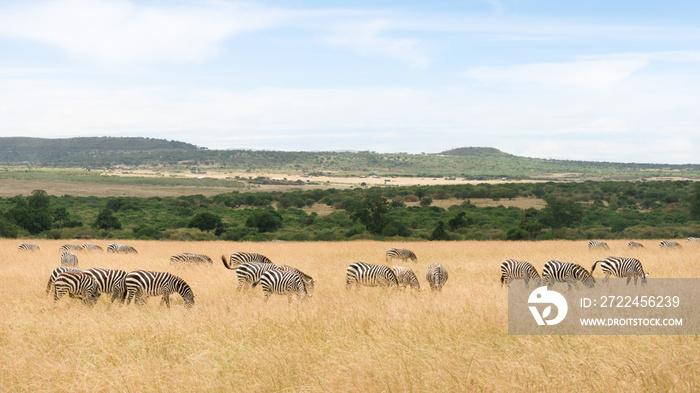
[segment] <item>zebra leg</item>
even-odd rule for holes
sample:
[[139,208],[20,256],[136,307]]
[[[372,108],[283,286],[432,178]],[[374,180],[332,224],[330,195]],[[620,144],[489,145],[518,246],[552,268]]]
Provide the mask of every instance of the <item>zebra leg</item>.
[[169,293],[165,293],[162,298],[161,301],[160,305],[162,306],[163,303],[165,303],[168,309],[169,307],[170,309]]
[[[125,295],[126,305],[129,305],[134,297],[135,299],[136,291],[134,290],[128,290],[126,296]],[[136,299],[135,302],[136,304]]]
[[603,278],[603,283],[607,284],[608,282],[609,284],[609,279],[610,275],[609,273],[605,273],[604,280]]
[[529,289],[529,279],[530,278],[526,277],[523,279],[527,289],[528,287]]
[[[633,276],[629,275],[628,274],[626,283],[628,286],[630,282],[632,277]],[[637,281],[635,276],[635,283],[636,285],[636,281]]]

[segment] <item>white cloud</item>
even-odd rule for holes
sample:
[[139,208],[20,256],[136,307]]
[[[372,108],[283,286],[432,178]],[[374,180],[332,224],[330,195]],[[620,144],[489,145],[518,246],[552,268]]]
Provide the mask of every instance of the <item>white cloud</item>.
[[371,20],[334,27],[334,32],[325,40],[330,44],[349,48],[361,54],[392,58],[404,61],[416,68],[426,68],[432,61],[429,56],[423,53],[420,48],[422,43],[420,40],[405,38],[394,38],[389,36],[391,28],[391,22],[384,20]]
[[77,57],[103,63],[129,64],[165,61],[184,62],[198,62],[215,55],[219,49],[220,42],[229,35],[243,31],[268,27],[283,16],[283,11],[242,4],[216,3],[205,3],[197,7],[189,6],[149,7],[122,0],[53,0],[47,2],[24,4],[18,7],[5,7],[0,15],[0,35],[45,42],[56,46]]
[[468,77],[483,82],[528,83],[558,86],[581,89],[598,89],[605,88],[628,77],[634,72],[645,67],[647,62],[640,60],[591,60],[560,63],[540,63],[519,65],[507,67],[477,67],[469,69],[462,74]]

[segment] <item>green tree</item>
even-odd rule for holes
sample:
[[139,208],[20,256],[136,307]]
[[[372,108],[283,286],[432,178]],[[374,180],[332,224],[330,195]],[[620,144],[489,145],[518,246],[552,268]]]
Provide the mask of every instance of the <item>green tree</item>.
[[203,231],[208,232],[217,228],[222,225],[222,221],[221,217],[213,213],[209,212],[203,212],[199,213],[192,218],[188,224],[188,227],[193,228],[197,228]]
[[550,196],[546,198],[545,197],[546,207],[539,212],[540,222],[553,229],[557,229],[565,227],[570,227],[580,221],[583,216],[583,210],[579,204],[574,201],[567,199]]
[[246,221],[246,226],[257,228],[258,232],[273,232],[280,228],[282,225],[283,220],[280,214],[276,211],[272,209],[258,209],[251,213]]
[[7,216],[20,227],[28,231],[30,234],[35,235],[43,231],[51,229],[53,225],[53,218],[50,212],[50,200],[44,191],[40,190],[35,190],[27,200],[19,196],[13,198],[14,206],[8,211]]
[[443,221],[439,221],[437,225],[433,231],[430,237],[430,240],[450,240],[450,236],[448,234],[445,229],[445,225]]
[[375,191],[370,193],[360,202],[352,203],[347,210],[350,218],[354,221],[358,220],[365,225],[367,231],[373,234],[381,234],[388,223],[386,216],[388,209],[388,201],[379,192]]
[[122,225],[118,218],[114,215],[112,210],[108,208],[104,208],[98,215],[95,221],[92,226],[99,229],[109,230],[110,229],[121,229]]
[[690,205],[690,215],[692,219],[696,220],[700,220],[700,182],[696,182],[693,186],[693,194],[691,198]]

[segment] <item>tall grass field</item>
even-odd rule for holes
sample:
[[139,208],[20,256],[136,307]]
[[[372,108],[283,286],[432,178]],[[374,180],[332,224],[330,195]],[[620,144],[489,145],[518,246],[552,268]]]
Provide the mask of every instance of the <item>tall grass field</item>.
[[[25,240],[41,247],[39,252],[18,251],[22,239],[1,239],[0,248],[0,392],[368,392],[561,391],[700,391],[700,341],[697,336],[508,336],[508,289],[500,287],[500,263],[509,258],[530,261],[539,271],[550,258],[578,263],[589,269],[595,260],[612,255],[636,257],[652,277],[700,277],[699,243],[684,243],[682,250],[661,250],[657,241],[644,240],[645,250],[628,250],[626,241],[609,241],[610,251],[589,251],[585,241],[506,242],[431,242],[397,243],[365,241],[345,242],[277,242],[255,243],[208,242],[116,241],[134,246],[139,254],[77,253],[81,269],[97,267],[131,270],[168,271],[185,279],[196,295],[194,308],[186,309],[179,294],[172,295],[170,310],[153,296],[144,306],[111,304],[104,294],[93,308],[67,296],[56,302],[44,292],[51,271],[60,265],[59,245],[86,241]],[[286,296],[273,296],[266,303],[260,287],[237,293],[235,272],[224,267],[220,257],[238,251],[263,253],[278,265],[293,265],[316,279],[315,292],[309,300],[288,302]],[[356,261],[385,264],[385,251],[393,246],[414,250],[418,262],[389,262],[413,268],[422,286],[420,293],[375,288],[345,289],[346,266]],[[447,268],[450,278],[441,293],[431,293],[425,278],[426,268],[435,261]],[[170,266],[170,255],[181,252],[205,253],[215,261],[212,266]],[[109,240],[90,240],[106,250]]]

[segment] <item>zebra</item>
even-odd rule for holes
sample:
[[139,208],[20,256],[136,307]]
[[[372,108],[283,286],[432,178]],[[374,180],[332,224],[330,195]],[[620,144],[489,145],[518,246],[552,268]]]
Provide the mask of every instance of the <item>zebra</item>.
[[644,248],[644,247],[641,243],[630,241],[629,243],[628,241],[628,246],[630,249],[639,248]]
[[602,282],[607,283],[609,280],[609,276],[612,275],[616,277],[627,278],[627,285],[633,277],[635,285],[637,285],[637,281],[641,276],[641,284],[646,284],[647,280],[648,274],[645,274],[640,261],[634,258],[611,257],[613,256],[594,262],[591,269],[591,275],[599,262],[605,276]]
[[184,252],[186,253],[181,253],[175,254],[170,257],[170,262],[174,264],[181,263],[194,263],[198,264],[207,263],[211,265],[214,264],[210,257],[202,254],[198,254],[190,253]]
[[577,290],[578,288],[578,281],[581,281],[586,287],[591,288],[595,285],[595,280],[591,274],[586,269],[579,265],[574,263],[558,261],[559,260],[551,260],[544,264],[541,284],[551,288],[555,282],[566,282],[570,291],[572,282]]
[[112,296],[110,304],[119,299],[122,304],[124,300],[125,288],[125,278],[128,272],[121,270],[96,268],[92,268],[84,271],[84,273],[91,275],[95,281],[96,284],[97,298],[103,293],[111,293]]
[[231,254],[228,260],[223,254],[221,258],[224,264],[228,269],[232,269],[235,267],[247,262],[267,263],[271,264],[273,263],[270,259],[263,255],[257,253],[239,252],[241,251]]
[[62,266],[54,269],[51,274],[46,288],[46,296],[48,296],[49,292],[53,289],[55,281],[59,274],[66,272],[82,273],[82,270],[72,267],[66,266]]
[[40,250],[39,246],[32,244],[25,243],[21,243],[18,247],[18,250],[21,251],[38,251]]
[[79,245],[68,244],[64,244],[59,247],[60,252],[61,251],[83,251],[83,247],[82,249]]
[[164,302],[169,309],[170,307],[170,294],[177,292],[183,298],[185,307],[190,308],[194,305],[194,295],[190,286],[181,278],[166,272],[157,272],[141,270],[137,270],[127,274],[124,281],[125,285],[126,293],[125,297],[127,306],[133,298],[135,304],[142,305],[146,303],[147,297],[162,295],[161,306]]
[[81,245],[81,247],[83,250],[84,251],[104,251],[103,248],[97,245],[92,244],[88,243],[85,243]]
[[689,237],[685,240],[688,242],[700,242],[700,238],[696,237]]
[[297,299],[303,299],[302,296],[311,297],[312,295],[309,291],[302,278],[297,272],[289,270],[270,269],[261,274],[260,279],[252,284],[253,289],[260,283],[265,297],[266,302],[271,294],[287,295],[289,303],[291,303],[293,295],[297,295]]
[[588,248],[589,250],[597,248],[601,248],[607,250],[609,250],[609,248],[606,242],[600,241],[592,240],[588,242]]
[[67,293],[72,297],[76,297],[82,300],[83,303],[91,306],[95,304],[97,297],[96,283],[90,274],[74,272],[62,272],[56,278],[54,284],[54,301],[58,301],[61,297]]
[[132,246],[120,244],[112,243],[108,245],[107,250],[108,253],[137,253],[137,252]]
[[70,251],[66,251],[61,254],[60,258],[62,267],[63,266],[72,266],[74,267],[78,265],[78,257],[72,252]]
[[388,287],[394,287],[398,288],[399,283],[395,274],[389,267],[382,265],[377,265],[360,262],[355,262],[348,266],[346,273],[346,288],[349,290],[353,285],[360,286],[368,286],[373,287],[377,286]]
[[448,274],[445,268],[441,264],[437,263],[432,263],[428,268],[426,275],[426,279],[430,286],[432,291],[441,291],[448,279]]
[[391,248],[386,251],[386,263],[393,259],[400,259],[404,262],[410,259],[412,262],[416,262],[417,258],[414,252],[410,250],[402,248]]
[[240,265],[235,268],[228,268],[236,271],[237,279],[238,282],[237,291],[241,291],[245,287],[251,287],[255,282],[260,280],[260,278],[265,271],[278,269],[278,267],[271,263],[264,263],[248,262]]
[[663,248],[682,248],[680,244],[674,241],[673,241],[664,240],[660,242],[660,247]]
[[312,277],[306,274],[300,270],[294,267],[286,265],[282,265],[276,268],[278,269],[276,270],[293,272],[298,274],[302,280],[308,293],[313,293],[315,281]]
[[390,268],[396,276],[398,283],[399,287],[404,288],[409,287],[414,290],[420,291],[420,285],[418,280],[413,270],[407,267],[399,266],[394,266]]
[[501,264],[500,269],[502,273],[500,279],[502,288],[504,284],[509,285],[515,279],[523,279],[527,288],[529,288],[529,280],[533,279],[536,285],[539,285],[541,279],[536,269],[528,262],[511,259],[507,259]]

